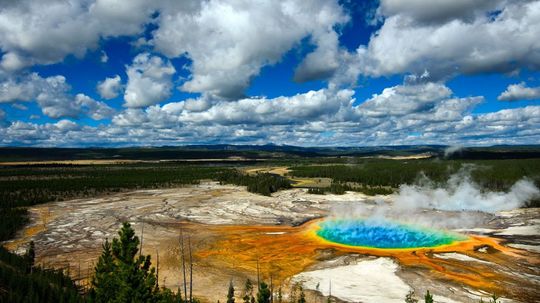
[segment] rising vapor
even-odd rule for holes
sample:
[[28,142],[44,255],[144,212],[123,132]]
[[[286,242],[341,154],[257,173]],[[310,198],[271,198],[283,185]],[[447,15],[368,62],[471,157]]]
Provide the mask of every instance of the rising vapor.
[[518,181],[512,186],[508,192],[497,192],[483,191],[480,186],[473,181],[467,172],[461,171],[451,176],[447,183],[443,186],[436,186],[431,182],[423,182],[423,184],[409,185],[401,185],[398,192],[394,198],[395,206],[402,209],[418,209],[418,208],[443,210],[450,211],[480,211],[490,213],[522,207],[527,201],[540,196],[540,191],[529,179],[522,179]]

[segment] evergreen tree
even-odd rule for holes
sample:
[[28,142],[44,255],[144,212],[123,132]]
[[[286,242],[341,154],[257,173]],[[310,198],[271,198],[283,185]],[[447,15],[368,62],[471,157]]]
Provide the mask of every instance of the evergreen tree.
[[430,293],[428,289],[427,291],[424,298],[425,302],[426,303],[433,303],[433,297]]
[[111,249],[111,245],[107,238],[102,246],[102,253],[95,268],[95,273],[91,280],[92,288],[89,295],[92,302],[108,302],[109,299],[115,296],[119,286],[118,280],[114,275],[117,267],[114,261]]
[[243,303],[251,303],[253,300],[254,302],[253,291],[253,285],[249,278],[247,279],[245,283],[244,290]]
[[234,294],[235,290],[231,279],[229,286],[227,297],[227,303],[235,303],[235,299]]
[[157,282],[155,274],[155,269],[151,267],[150,256],[139,255],[136,259],[138,251],[139,240],[134,231],[129,223],[124,223],[119,233],[119,238],[114,238],[111,246],[107,240],[103,246],[103,251],[96,267],[95,275],[92,281],[93,287],[90,293],[92,298],[97,302],[116,302],[120,303],[129,302],[156,302],[159,298],[159,291],[156,286]]
[[259,287],[259,291],[257,294],[257,303],[270,303],[271,292],[268,286],[265,282],[261,282]]
[[118,268],[115,274],[120,283],[115,298],[115,302],[148,302],[152,301],[156,284],[155,269],[150,269],[150,256],[146,256],[140,255],[137,259],[139,240],[134,231],[129,223],[125,222],[119,233],[119,239],[113,239],[112,248],[113,255],[117,262]]

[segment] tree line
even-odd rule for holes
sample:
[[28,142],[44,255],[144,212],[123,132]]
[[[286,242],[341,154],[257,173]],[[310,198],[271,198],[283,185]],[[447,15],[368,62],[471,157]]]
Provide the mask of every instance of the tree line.
[[234,170],[229,170],[227,171],[222,171],[216,175],[216,179],[220,181],[221,184],[233,184],[242,186],[246,186],[249,192],[256,193],[267,196],[282,189],[287,189],[292,187],[290,180],[284,177],[275,174],[265,173],[258,173],[255,175],[244,174]]
[[[333,183],[345,188],[370,194],[387,194],[396,189],[402,184],[412,184],[417,182],[423,175],[436,184],[444,184],[452,174],[456,173],[462,169],[469,169],[472,180],[486,190],[499,191],[508,191],[514,183],[523,178],[530,179],[536,186],[540,188],[540,159],[473,160],[469,161],[461,160],[421,159],[415,160],[364,159],[362,159],[357,161],[353,164],[303,165],[293,166],[289,174],[294,177],[321,178],[331,178]],[[325,188],[324,192],[332,192],[332,188]],[[321,190],[312,189],[312,193],[320,193]],[[531,201],[531,205],[540,205],[537,201]]]

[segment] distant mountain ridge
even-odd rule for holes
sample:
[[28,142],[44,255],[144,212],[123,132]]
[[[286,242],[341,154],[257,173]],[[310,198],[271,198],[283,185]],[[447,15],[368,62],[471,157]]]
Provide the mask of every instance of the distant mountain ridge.
[[[4,162],[11,161],[44,161],[67,160],[115,159],[138,160],[164,160],[223,159],[235,158],[240,159],[272,159],[302,157],[371,157],[384,156],[388,157],[424,154],[436,157],[456,159],[500,159],[523,158],[540,158],[540,145],[520,145],[514,146],[502,145],[487,147],[469,147],[453,148],[443,145],[413,145],[391,146],[343,147],[305,147],[269,144],[263,145],[240,145],[218,144],[216,145],[193,145],[179,146],[102,148],[98,147],[80,148],[19,147],[0,147],[0,161]],[[451,148],[452,152],[448,153]]]

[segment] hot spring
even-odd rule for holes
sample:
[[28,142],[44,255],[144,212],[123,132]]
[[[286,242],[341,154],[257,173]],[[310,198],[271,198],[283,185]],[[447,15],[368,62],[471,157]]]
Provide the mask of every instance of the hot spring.
[[434,247],[451,244],[457,241],[462,241],[468,238],[462,235],[450,232],[425,228],[388,221],[357,219],[328,219],[318,224],[319,229],[315,232],[318,236],[328,241],[344,245],[351,246],[385,249],[400,249],[421,248]]

